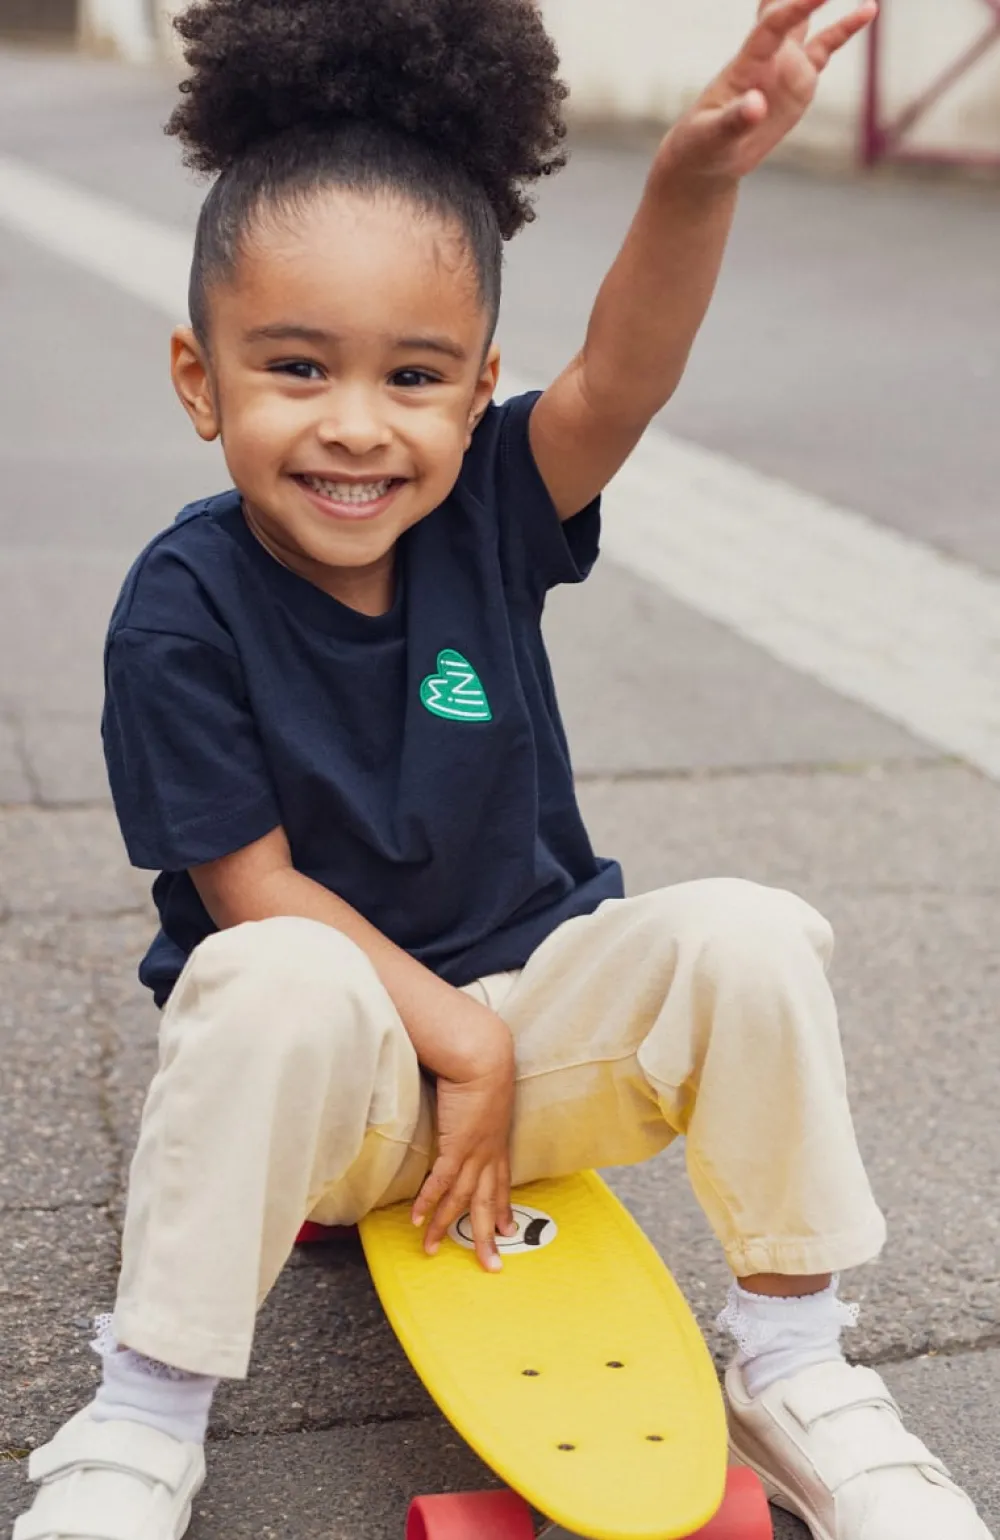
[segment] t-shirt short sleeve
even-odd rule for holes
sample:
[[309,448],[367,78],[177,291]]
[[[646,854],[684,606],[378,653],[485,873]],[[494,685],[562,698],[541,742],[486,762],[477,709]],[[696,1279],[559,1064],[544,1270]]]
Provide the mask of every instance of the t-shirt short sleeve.
[[139,868],[179,871],[221,858],[263,837],[282,822],[236,659],[201,640],[126,627],[115,632],[108,646],[103,734],[106,760],[116,812],[131,862]]
[[497,409],[496,470],[502,520],[523,554],[525,581],[541,595],[559,584],[582,582],[591,572],[599,554],[601,525],[601,497],[571,518],[562,522],[537,466],[530,442],[529,430],[530,416],[542,392],[533,392],[512,398]]

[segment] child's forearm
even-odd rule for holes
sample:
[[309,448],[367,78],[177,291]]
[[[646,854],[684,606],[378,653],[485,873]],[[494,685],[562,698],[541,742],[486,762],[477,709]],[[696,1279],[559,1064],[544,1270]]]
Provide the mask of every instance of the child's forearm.
[[738,183],[735,179],[699,176],[674,164],[669,136],[657,156],[638,210],[620,254],[608,274],[595,303],[580,360],[581,382],[589,407],[607,420],[634,425],[638,435],[676,390],[715,289],[736,207]]
[[510,1034],[496,1014],[445,982],[385,936],[348,903],[282,860],[275,835],[212,865],[194,870],[191,874],[206,907],[219,928],[280,916],[297,916],[318,921],[340,931],[366,953],[397,1010],[422,1064],[434,1073],[454,1082],[475,1079],[514,1057]]
[[826,0],[759,0],[758,21],[738,55],[673,127],[657,154],[639,209],[624,246],[601,291],[579,363],[582,371],[576,387],[592,418],[631,427],[635,438],[676,389],[715,288],[732,221],[740,179],[752,171],[799,122],[814,96],[820,75],[832,56],[868,25],[878,8],[869,0],[810,38],[808,21]]
[[740,179],[755,169],[804,116],[829,59],[873,19],[876,0],[865,0],[846,16],[809,38],[808,20],[827,0],[759,0],[759,19],[738,55],[673,127],[656,156],[642,200],[623,247],[599,292],[583,348],[539,400],[531,419],[531,440],[536,463],[561,519],[570,519],[607,486],[679,383],[714,290],[731,227]]

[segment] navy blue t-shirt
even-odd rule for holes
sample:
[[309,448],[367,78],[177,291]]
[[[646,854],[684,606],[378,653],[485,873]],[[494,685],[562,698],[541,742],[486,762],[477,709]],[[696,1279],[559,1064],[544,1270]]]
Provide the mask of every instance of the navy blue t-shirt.
[[453,985],[520,965],[559,924],[623,893],[618,864],[595,858],[577,806],[568,751],[540,629],[545,594],[554,584],[583,580],[598,556],[599,503],[562,525],[534,462],[527,433],[533,394],[490,408],[476,432],[458,483],[446,502],[402,536],[397,547],[397,590],[392,610],[374,618],[352,610],[273,560],[250,532],[235,490],[192,505],[144,550],[125,582],[110,625],[106,655],[105,752],[116,810],[132,864],[161,871],[152,889],[162,926],[139,971],[162,1005],[189,954],[214,928],[187,870],[233,852],[284,826],[295,867],[347,901],[393,941]]

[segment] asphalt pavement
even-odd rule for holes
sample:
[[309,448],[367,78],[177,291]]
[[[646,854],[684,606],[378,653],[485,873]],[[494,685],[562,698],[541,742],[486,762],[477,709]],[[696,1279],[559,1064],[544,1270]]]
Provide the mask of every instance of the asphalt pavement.
[[[829,915],[840,938],[835,969],[861,1143],[891,1229],[885,1257],[844,1284],[864,1309],[851,1354],[882,1366],[916,1430],[948,1461],[1000,1535],[1000,1495],[995,1428],[1000,1418],[1000,1055],[997,1044],[1000,789],[957,759],[774,658],[610,562],[582,590],[556,595],[548,631],[594,845],[623,859],[631,892],[700,875],[736,874],[793,887]],[[218,458],[199,444],[171,394],[164,317],[63,257],[0,226],[0,928],[0,1212],[0,1526],[24,1505],[23,1456],[83,1402],[97,1380],[88,1320],[113,1299],[125,1173],[155,1052],[156,1015],[133,976],[151,927],[146,878],[128,868],[108,803],[98,740],[103,629],[120,580],[139,547],[187,500],[224,484]],[[749,186],[716,304],[665,427],[895,528],[983,572],[1000,573],[996,511],[1000,196],[996,186],[883,176],[857,181],[778,169]],[[412,1493],[481,1484],[485,1473],[428,1402],[383,1321],[356,1245],[296,1254],[263,1311],[250,1381],[220,1394],[210,1451],[210,1478],[191,1537],[398,1540]],[[0,50],[0,152],[168,226],[190,230],[200,195],[159,130],[173,95],[168,76],[52,55]],[[501,339],[519,375],[544,380],[578,347],[593,290],[622,235],[647,165],[642,147],[585,142],[541,198],[539,222],[512,248]],[[611,1178],[675,1270],[721,1358],[711,1321],[725,1293],[725,1269],[686,1188],[680,1152]],[[778,1535],[801,1540],[801,1526],[780,1518]]]

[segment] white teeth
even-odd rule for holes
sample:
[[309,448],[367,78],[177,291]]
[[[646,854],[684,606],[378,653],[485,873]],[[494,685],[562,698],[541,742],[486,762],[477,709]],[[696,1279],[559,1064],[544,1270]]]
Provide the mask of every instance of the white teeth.
[[351,504],[365,504],[377,501],[386,495],[392,486],[392,479],[369,483],[342,483],[305,475],[302,480],[313,490],[333,501]]

